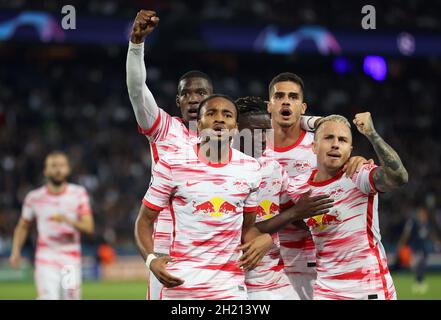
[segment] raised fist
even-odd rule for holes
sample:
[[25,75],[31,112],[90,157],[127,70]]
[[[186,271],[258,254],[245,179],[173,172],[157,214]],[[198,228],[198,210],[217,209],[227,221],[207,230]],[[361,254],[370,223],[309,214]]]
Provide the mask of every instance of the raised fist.
[[136,43],[143,43],[146,36],[152,32],[159,23],[159,17],[157,17],[155,11],[146,10],[142,10],[138,12],[138,13],[134,21],[131,36],[131,42]]

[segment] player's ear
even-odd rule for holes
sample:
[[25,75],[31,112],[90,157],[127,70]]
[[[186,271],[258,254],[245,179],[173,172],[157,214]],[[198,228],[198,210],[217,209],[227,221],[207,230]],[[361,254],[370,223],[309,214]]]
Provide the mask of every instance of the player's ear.
[[268,113],[272,114],[270,113],[272,113],[272,105],[271,101],[266,101],[267,109]]
[[312,143],[312,147],[313,153],[317,155],[318,153],[318,142],[314,140]]
[[178,108],[180,108],[179,95],[176,95],[176,104]]
[[305,114],[307,108],[307,104],[308,103],[304,102],[303,101],[302,106],[301,114]]

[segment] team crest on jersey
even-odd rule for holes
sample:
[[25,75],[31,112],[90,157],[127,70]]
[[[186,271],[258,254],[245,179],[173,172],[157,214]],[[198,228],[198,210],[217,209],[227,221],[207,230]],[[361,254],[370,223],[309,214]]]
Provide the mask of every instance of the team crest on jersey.
[[339,199],[343,196],[344,190],[341,186],[337,185],[331,189],[329,193],[330,197],[334,199],[334,200],[338,200]]
[[237,179],[233,184],[237,189],[238,191],[243,192],[247,192],[245,191],[249,190],[249,186],[248,182],[244,179]]
[[311,166],[309,162],[305,160],[296,160],[293,165],[296,170],[300,173],[304,173],[308,172],[311,168]]
[[209,215],[213,217],[220,217],[226,214],[231,214],[238,213],[236,205],[230,203],[219,197],[214,197],[207,201],[198,204],[193,200],[193,209],[194,207],[193,214],[204,214]]
[[257,208],[257,214],[266,220],[277,214],[279,211],[279,206],[276,204],[266,199],[262,201],[261,201]]
[[326,229],[330,226],[339,224],[341,222],[339,218],[339,211],[335,210],[332,212],[309,218],[306,223],[307,226],[313,229],[317,228],[321,231]]
[[276,189],[279,189],[282,183],[280,179],[273,179],[272,183],[272,187]]

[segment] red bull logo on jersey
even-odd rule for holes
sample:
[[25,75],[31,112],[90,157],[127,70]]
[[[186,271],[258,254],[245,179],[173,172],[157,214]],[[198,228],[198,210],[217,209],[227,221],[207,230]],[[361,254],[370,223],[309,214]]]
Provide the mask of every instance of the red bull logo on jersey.
[[336,186],[331,189],[329,193],[330,197],[334,199],[334,200],[338,200],[339,199],[343,196],[344,190],[341,186]]
[[237,189],[238,191],[243,192],[247,192],[245,191],[249,190],[249,185],[247,181],[243,179],[237,179],[233,184]]
[[209,215],[213,217],[220,217],[226,214],[233,214],[238,212],[236,206],[228,202],[221,198],[217,197],[213,197],[208,201],[202,202],[204,203],[196,204],[193,200],[193,205],[194,209],[193,214],[205,214]]
[[276,204],[266,199],[262,201],[261,201],[257,208],[257,214],[266,220],[279,213],[279,205]]
[[338,217],[338,211],[335,211],[331,214],[329,213],[309,218],[306,223],[307,226],[313,229],[318,228],[321,230],[325,230],[328,226],[335,225],[339,224],[341,222]]
[[297,160],[296,162],[295,160],[293,167],[300,173],[304,173],[308,172],[311,168],[311,166],[309,162],[305,160]]

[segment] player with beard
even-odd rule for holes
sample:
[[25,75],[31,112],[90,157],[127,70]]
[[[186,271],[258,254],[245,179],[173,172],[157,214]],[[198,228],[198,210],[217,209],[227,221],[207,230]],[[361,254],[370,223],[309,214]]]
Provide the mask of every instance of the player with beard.
[[94,230],[94,223],[88,193],[84,187],[66,182],[70,172],[70,166],[67,156],[61,152],[53,152],[46,156],[44,174],[47,181],[45,185],[28,193],[24,201],[21,217],[15,229],[10,262],[14,268],[19,268],[21,261],[21,250],[29,232],[31,222],[35,219],[37,223],[38,239],[35,260],[35,280],[39,299],[59,300],[64,299],[81,299],[81,255],[80,232],[92,234]]

